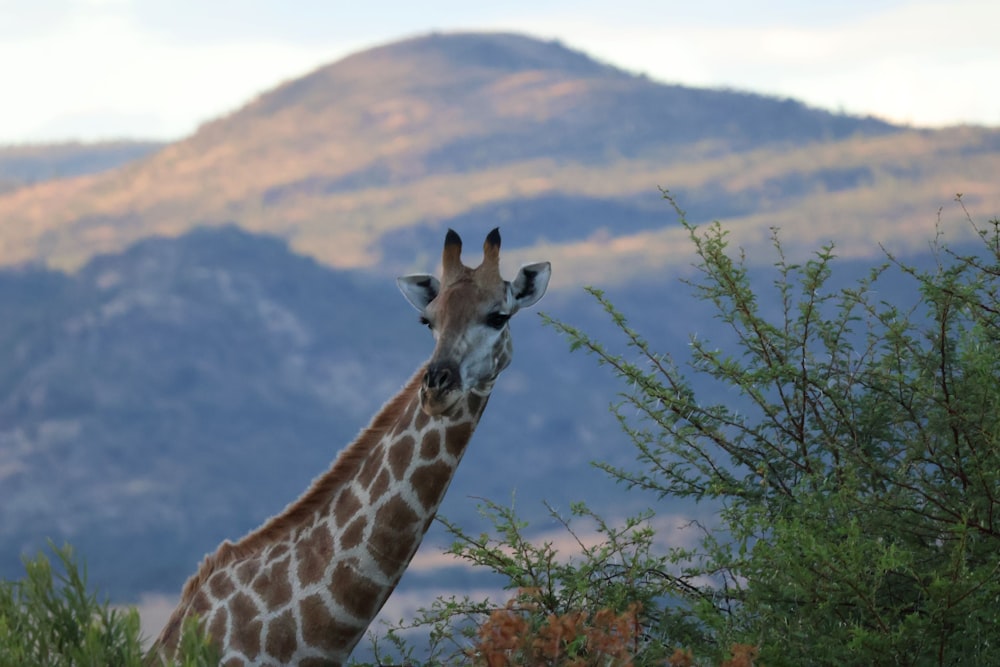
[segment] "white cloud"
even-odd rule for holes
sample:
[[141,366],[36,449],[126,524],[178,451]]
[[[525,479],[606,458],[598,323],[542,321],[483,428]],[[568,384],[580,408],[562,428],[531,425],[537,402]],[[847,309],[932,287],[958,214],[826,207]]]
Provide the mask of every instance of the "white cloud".
[[[145,137],[174,138],[192,131],[198,123],[238,107],[263,90],[347,52],[299,47],[289,42],[227,42],[179,46],[160,36],[145,32],[124,15],[101,13],[80,16],[36,39],[0,42],[0,78],[10,93],[1,109],[0,141],[68,138],[74,134],[94,138],[140,133]],[[114,120],[124,119],[122,132],[115,132]],[[106,122],[93,122],[104,115]]]
[[4,82],[4,103],[0,107],[0,142],[76,137],[94,138],[118,135],[176,138],[193,131],[199,123],[233,110],[266,89],[358,49],[399,37],[440,29],[513,29],[561,41],[613,64],[665,81],[700,86],[725,86],[800,99],[814,105],[927,126],[961,122],[1000,123],[1000,87],[993,85],[1000,54],[994,32],[1000,21],[1000,2],[960,0],[948,4],[891,0],[837,3],[836,8],[794,0],[699,2],[637,0],[533,3],[520,0],[497,10],[451,0],[438,0],[424,5],[374,6],[310,0],[294,6],[269,0],[220,1],[209,6],[189,0],[40,0],[30,3],[0,0],[0,81]]
[[583,16],[524,17],[516,23],[558,37],[605,60],[663,81],[703,86],[724,86],[797,98],[817,106],[878,115],[897,121],[929,126],[959,122],[1000,123],[1000,89],[992,84],[1000,57],[994,27],[1000,24],[1000,3],[960,0],[949,4],[927,3],[900,5],[858,15],[851,21],[812,22],[776,20],[766,26],[726,24],[724,13],[711,20],[695,16],[684,22],[673,22],[668,15],[656,20],[615,19],[611,14],[596,20]]

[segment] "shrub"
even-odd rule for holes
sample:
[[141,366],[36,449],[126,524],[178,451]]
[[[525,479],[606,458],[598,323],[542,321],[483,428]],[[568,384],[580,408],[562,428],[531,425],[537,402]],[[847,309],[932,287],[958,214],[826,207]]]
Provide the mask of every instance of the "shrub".
[[[58,560],[55,565],[41,552],[33,559],[24,559],[26,574],[22,580],[0,582],[0,667],[74,667],[91,666],[142,667],[145,659],[141,638],[138,612],[134,608],[118,609],[98,600],[95,594],[88,591],[85,570],[79,567],[69,546],[51,549]],[[182,657],[177,664],[183,667],[206,667],[219,664],[217,655],[192,622],[186,627],[182,644]]]

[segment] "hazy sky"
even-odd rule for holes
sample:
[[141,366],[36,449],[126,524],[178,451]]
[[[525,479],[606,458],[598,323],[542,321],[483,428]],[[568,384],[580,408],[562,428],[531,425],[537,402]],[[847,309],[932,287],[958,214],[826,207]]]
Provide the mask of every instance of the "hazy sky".
[[619,0],[611,3],[582,0],[514,0],[503,3],[439,0],[396,2],[321,0],[0,0],[0,143],[119,137],[174,139],[190,134],[200,123],[232,111],[262,91],[365,47],[436,30],[515,30],[548,39],[554,38],[609,63],[662,81],[697,86],[723,86],[796,98],[813,105],[922,126],[968,123],[1000,125],[1000,3],[996,0],[911,1],[905,0],[842,0],[838,3],[803,0]]

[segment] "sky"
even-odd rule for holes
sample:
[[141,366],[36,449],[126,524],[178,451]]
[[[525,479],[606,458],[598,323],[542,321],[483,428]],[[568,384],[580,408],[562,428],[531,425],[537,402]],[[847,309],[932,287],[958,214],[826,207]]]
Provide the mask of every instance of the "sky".
[[344,0],[0,0],[0,144],[122,138],[176,140],[191,134],[202,123],[234,111],[260,93],[361,49],[434,31],[515,31],[546,39],[556,39],[599,60],[665,83],[729,88],[794,98],[815,106],[924,128],[966,123],[1000,126],[1000,3],[995,0],[841,0],[835,3],[804,0],[616,0],[511,0],[501,3],[442,0],[408,1]]

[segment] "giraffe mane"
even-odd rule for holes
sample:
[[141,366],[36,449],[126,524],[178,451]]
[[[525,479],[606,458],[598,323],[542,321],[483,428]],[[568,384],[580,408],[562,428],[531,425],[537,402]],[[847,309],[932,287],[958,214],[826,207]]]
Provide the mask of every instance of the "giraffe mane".
[[215,551],[204,558],[196,573],[189,578],[183,587],[179,605],[174,615],[179,619],[179,614],[199,588],[219,569],[259,553],[262,547],[285,535],[328,503],[336,489],[352,478],[369,452],[395,424],[403,413],[418,390],[426,369],[424,364],[396,396],[389,400],[352,442],[342,449],[329,469],[316,478],[305,492],[282,511],[234,543],[225,539]]

